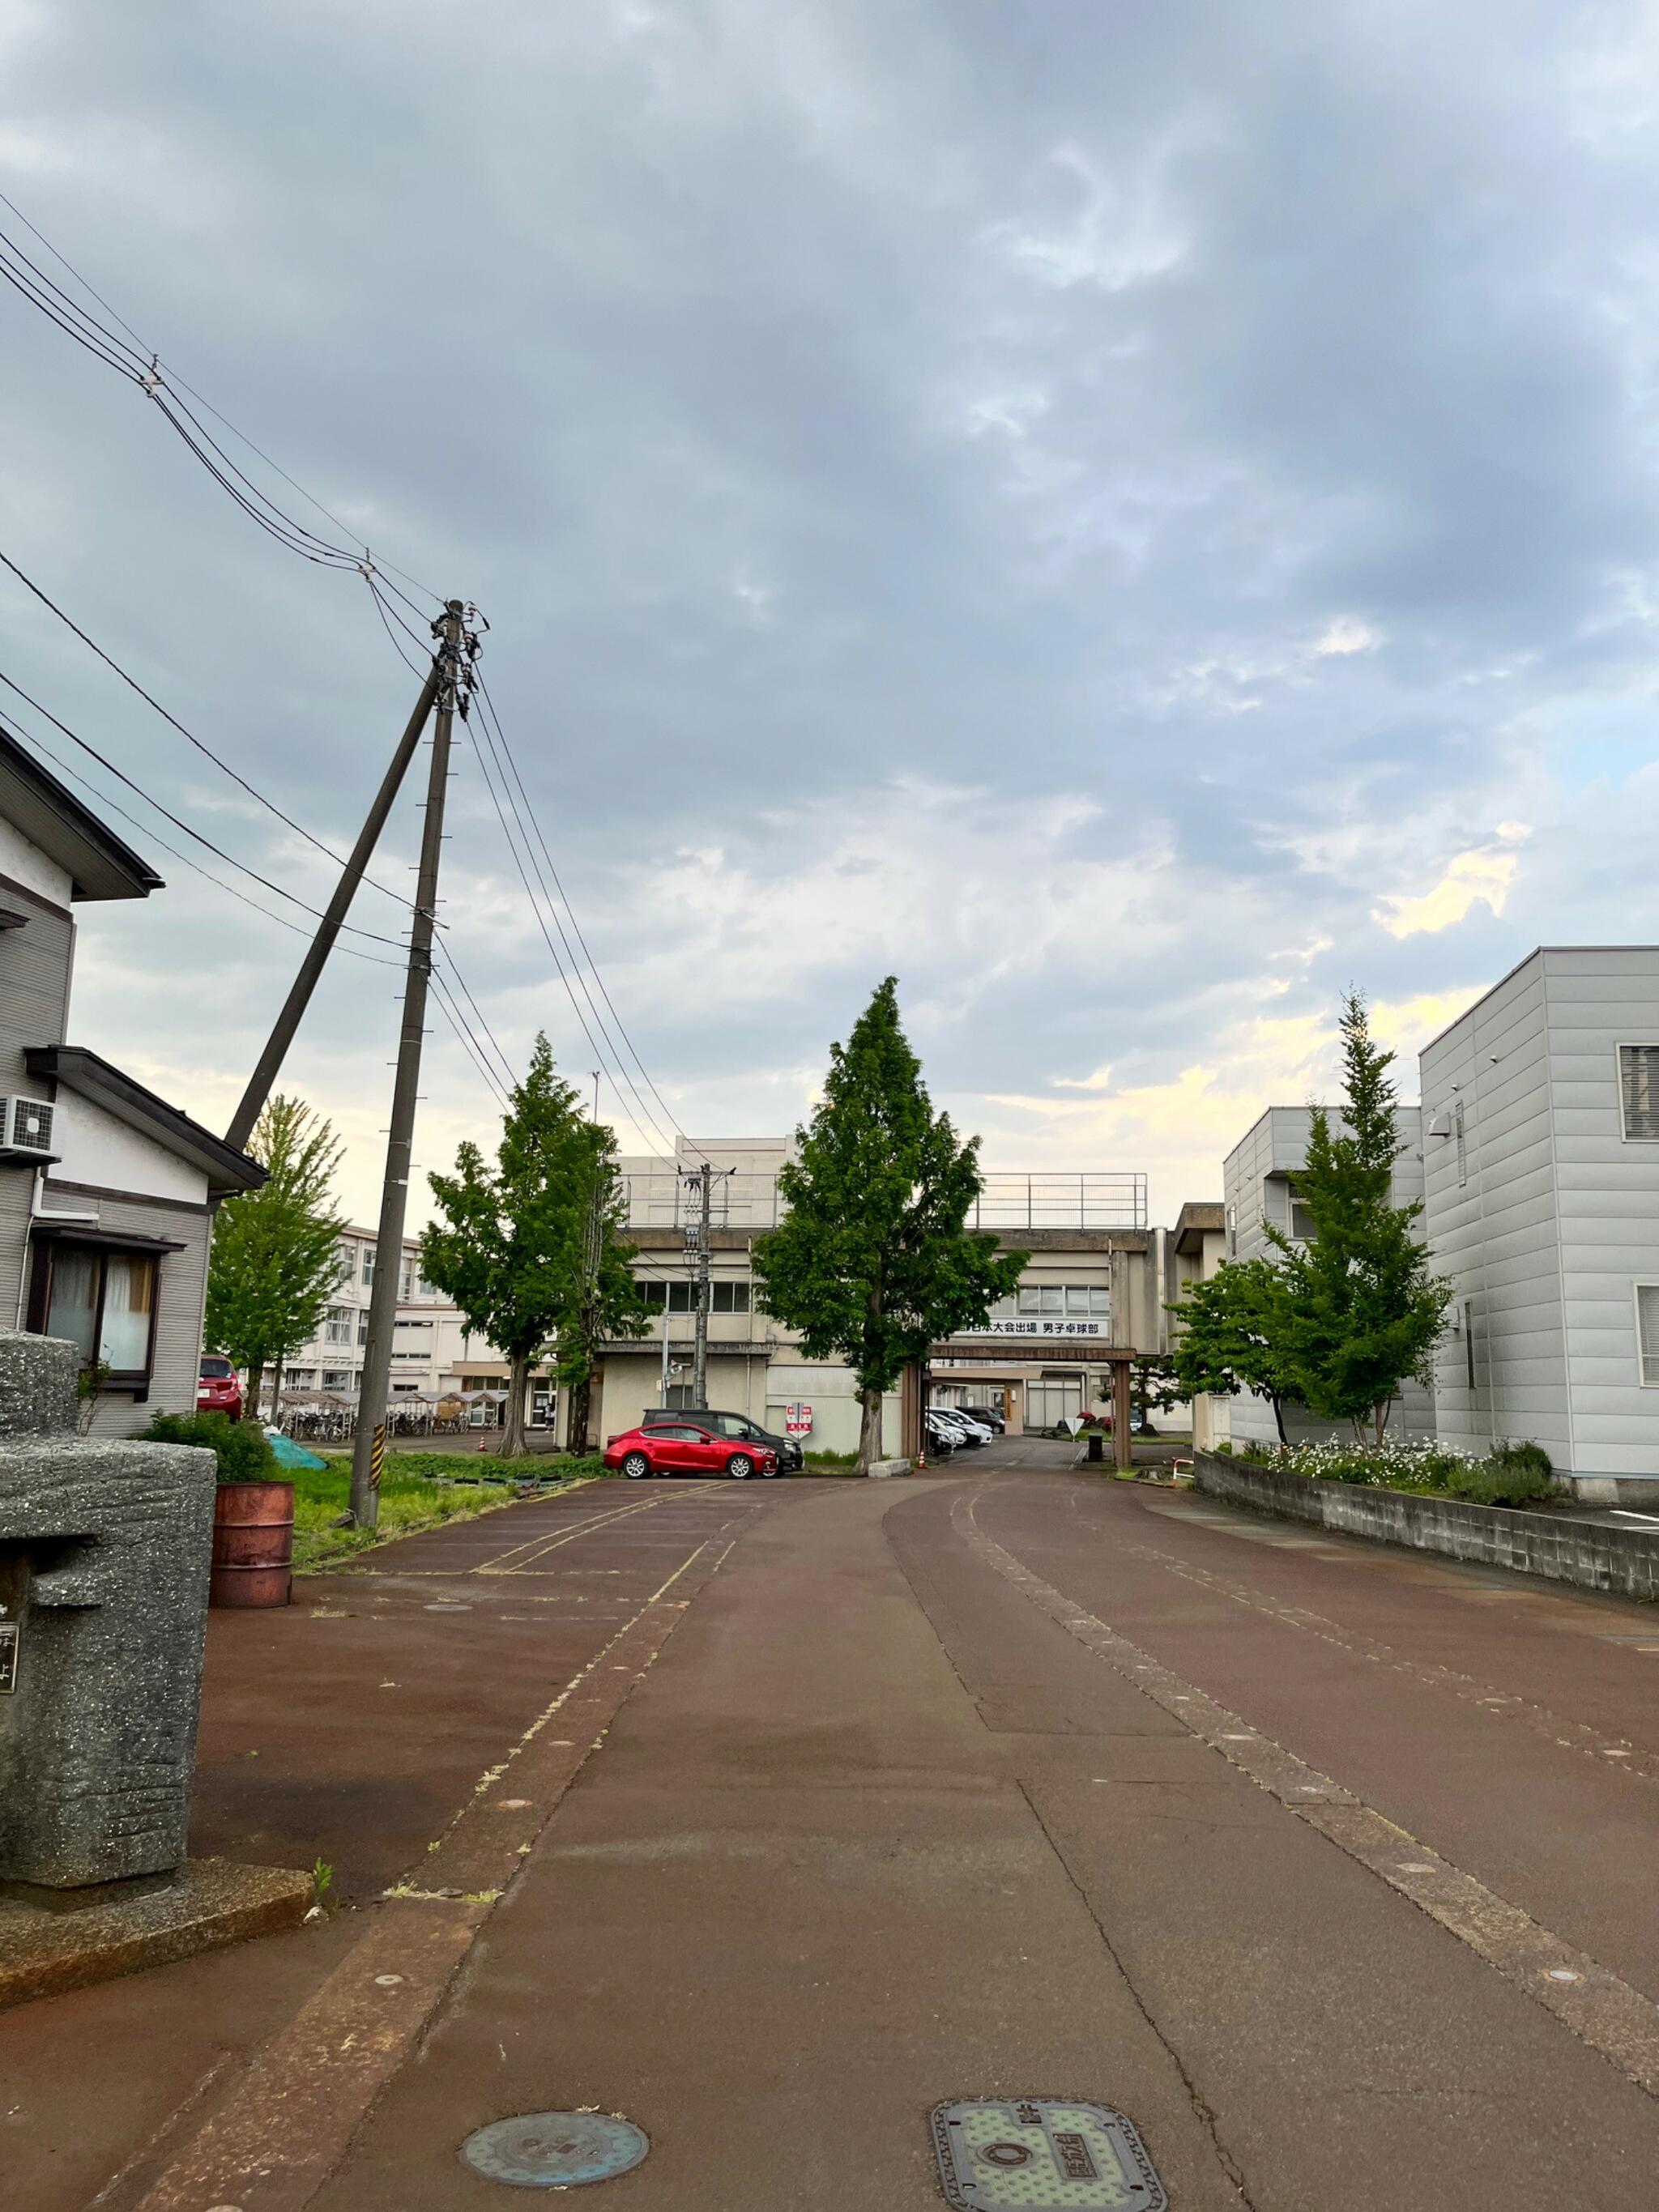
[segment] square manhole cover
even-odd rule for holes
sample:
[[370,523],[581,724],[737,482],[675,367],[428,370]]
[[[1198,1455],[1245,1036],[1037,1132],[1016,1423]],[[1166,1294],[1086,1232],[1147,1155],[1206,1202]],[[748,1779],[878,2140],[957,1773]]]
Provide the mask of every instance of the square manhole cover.
[[933,2132],[945,2197],[960,2212],[1003,2212],[1003,2208],[1070,2208],[1075,2212],[1109,2208],[1120,2212],[1167,2212],[1168,2199],[1134,2126],[1111,2107],[1075,2100],[1039,2097],[1010,2100],[975,2100],[941,2105],[933,2112]]

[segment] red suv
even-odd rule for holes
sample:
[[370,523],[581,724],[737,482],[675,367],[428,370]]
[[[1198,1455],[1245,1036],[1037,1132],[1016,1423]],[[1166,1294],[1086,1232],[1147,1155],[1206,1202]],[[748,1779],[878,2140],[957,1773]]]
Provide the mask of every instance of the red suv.
[[225,1412],[232,1420],[240,1420],[244,1406],[243,1388],[232,1361],[223,1356],[207,1356],[201,1358],[198,1396],[198,1411]]
[[606,1468],[619,1470],[632,1480],[653,1474],[726,1474],[735,1479],[775,1476],[778,1455],[771,1449],[750,1443],[738,1443],[689,1416],[678,1423],[657,1423],[626,1432],[609,1441],[604,1456]]

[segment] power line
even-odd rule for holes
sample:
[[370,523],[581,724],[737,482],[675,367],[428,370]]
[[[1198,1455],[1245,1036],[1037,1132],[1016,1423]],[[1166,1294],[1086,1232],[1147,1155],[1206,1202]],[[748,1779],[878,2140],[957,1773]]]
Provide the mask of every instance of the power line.
[[[599,1058],[607,1073],[611,1073],[615,1050],[609,1052],[599,1042],[583,1012],[550,932],[536,893],[507,819],[509,811],[520,823],[520,836],[532,869],[536,866],[534,854],[507,784],[504,772],[499,770],[503,793],[498,793],[486,759],[486,751],[490,749],[489,732],[484,719],[481,716],[472,725],[475,733],[482,732],[484,742],[475,745],[475,754],[502,831],[502,835],[522,883],[532,913],[543,936],[558,976],[590,1047]],[[665,1158],[672,1157],[672,1145],[635,1092],[643,1119],[658,1139],[665,1139],[670,1147],[666,1152],[647,1134],[642,1125],[641,1132],[649,1149]],[[544,881],[542,884],[542,897],[553,913],[555,923],[558,925],[557,912],[553,908]],[[626,1084],[626,1070],[621,1070],[621,1082]],[[570,957],[568,945],[567,941],[566,954]],[[605,1034],[600,1023],[600,1034]]]
[[[45,707],[15,680],[0,669],[0,683],[20,697],[40,716],[183,833],[241,874],[319,921],[322,911],[240,860],[171,811],[97,749]],[[342,925],[373,942],[399,949],[398,940],[348,925]]]
[[671,1108],[648,1073],[614,1004],[564,887],[526,788],[498,713],[480,671],[477,685],[520,794],[551,878],[567,912],[575,937],[613,1022],[644,1082],[678,1135],[689,1143]]
[[[92,637],[2,549],[0,562],[15,578],[108,667],[186,741],[272,816],[340,867],[347,865],[341,855],[289,815],[188,728]],[[365,875],[362,880],[406,908],[411,903],[403,895]]]
[[[155,845],[217,888],[283,928],[308,936],[306,927],[270,909],[212,872],[160,836],[151,824],[145,823],[106,794],[40,740],[36,733],[0,708],[0,726],[31,751],[52,763],[54,768],[137,830],[146,842]],[[381,966],[396,967],[401,964],[347,945],[340,950],[355,958]]]

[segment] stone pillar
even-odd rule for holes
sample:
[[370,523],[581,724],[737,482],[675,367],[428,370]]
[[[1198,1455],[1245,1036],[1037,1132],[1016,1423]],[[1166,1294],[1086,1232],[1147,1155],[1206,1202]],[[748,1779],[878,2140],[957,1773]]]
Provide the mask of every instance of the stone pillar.
[[216,1491],[214,1454],[190,1447],[80,1437],[76,1434],[77,1345],[25,1334],[0,1331],[0,1879],[64,1890],[171,1871],[184,1862],[189,1822]]

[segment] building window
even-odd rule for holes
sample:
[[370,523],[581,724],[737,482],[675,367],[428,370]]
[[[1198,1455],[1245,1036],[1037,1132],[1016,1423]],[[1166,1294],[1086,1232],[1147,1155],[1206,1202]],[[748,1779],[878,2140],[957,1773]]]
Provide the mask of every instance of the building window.
[[368,1308],[358,1310],[357,1322],[356,1344],[361,1346],[367,1345],[368,1336],[369,1316]]
[[150,1375],[156,1306],[157,1263],[154,1255],[67,1244],[43,1248],[36,1262],[37,1332],[71,1340],[81,1347],[84,1367],[104,1366],[112,1386],[147,1389]]
[[314,1387],[316,1377],[316,1370],[307,1368],[289,1368],[284,1370],[283,1382],[285,1389],[309,1390]]
[[330,1345],[348,1346],[352,1342],[352,1312],[350,1309],[341,1307],[331,1307],[326,1311],[324,1335],[324,1342]]
[[372,1286],[374,1281],[376,1256],[376,1249],[372,1246],[366,1246],[362,1248],[361,1262],[362,1284],[367,1287]]
[[1626,1140],[1659,1140],[1659,1044],[1629,1044],[1618,1047],[1622,1134]]
[[1467,1300],[1462,1303],[1462,1313],[1465,1347],[1466,1386],[1472,1393],[1476,1388],[1476,1364],[1474,1334],[1474,1310],[1473,1301]]
[[1316,1240],[1316,1232],[1312,1214],[1305,1205],[1293,1199],[1291,1205],[1291,1220],[1290,1233],[1291,1239],[1306,1244]]
[[1073,1285],[1065,1287],[1065,1310],[1068,1317],[1109,1318],[1111,1308],[1109,1289],[1101,1285]]
[[641,1278],[636,1286],[647,1310],[661,1313],[665,1309],[671,1313],[690,1313],[696,1310],[696,1285],[685,1280],[663,1281]]
[[321,1387],[326,1392],[349,1395],[353,1382],[350,1370],[325,1370],[322,1374]]
[[750,1285],[739,1282],[715,1282],[711,1285],[711,1311],[715,1314],[746,1315],[750,1310]]
[[1635,1285],[1640,1382],[1645,1387],[1659,1387],[1659,1283],[1640,1283]]
[[1237,1206],[1229,1203],[1225,1209],[1226,1238],[1226,1248],[1229,1257],[1236,1257],[1238,1250]]

